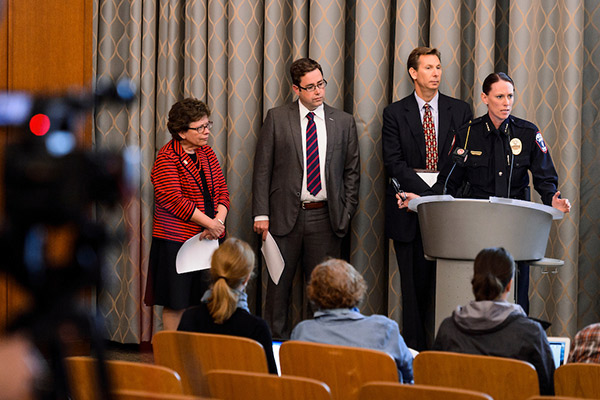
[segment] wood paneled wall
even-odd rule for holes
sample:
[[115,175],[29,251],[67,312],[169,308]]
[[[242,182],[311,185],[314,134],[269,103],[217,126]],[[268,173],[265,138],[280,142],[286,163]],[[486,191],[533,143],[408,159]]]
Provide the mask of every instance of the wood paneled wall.
[[[12,91],[23,90],[37,94],[47,94],[62,93],[69,89],[85,87],[89,89],[92,76],[92,28],[92,0],[0,0],[3,9],[0,13],[4,18],[0,30],[0,89]],[[28,299],[19,286],[4,274],[0,274],[0,331],[22,311]],[[13,128],[0,128],[0,177],[3,173],[3,150],[8,140],[24,133]],[[89,125],[82,135],[89,144],[90,132]],[[0,200],[0,219],[3,212],[3,202]],[[3,191],[3,183],[0,187],[0,195]]]

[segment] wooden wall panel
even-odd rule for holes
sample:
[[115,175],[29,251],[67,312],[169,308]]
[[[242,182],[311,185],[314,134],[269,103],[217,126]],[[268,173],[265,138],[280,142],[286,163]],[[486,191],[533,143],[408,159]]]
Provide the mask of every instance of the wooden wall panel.
[[[8,82],[10,90],[27,90],[35,92],[58,92],[70,87],[80,87],[89,84],[90,76],[84,76],[89,72],[84,59],[88,54],[91,37],[87,38],[87,31],[91,32],[91,21],[87,21],[91,1],[77,0],[10,0],[8,14],[9,31],[8,44],[9,57]],[[91,57],[89,63],[91,67]]]
[[[7,32],[8,25],[6,21],[3,17],[7,14],[7,4],[0,1],[0,29],[0,91],[4,91],[8,88],[7,77],[8,58],[7,41],[8,37]],[[0,273],[0,332],[5,328],[8,316],[8,282],[4,274]],[[7,130],[0,126],[0,210],[3,209],[2,192],[2,179],[3,173],[2,162],[3,158],[2,154],[6,143]],[[0,224],[2,224],[2,212],[0,211]]]
[[[92,76],[92,0],[6,0],[4,18],[0,32],[0,90],[24,90],[38,94],[62,93],[69,89],[84,88],[89,89]],[[0,275],[0,329],[21,312],[27,302],[27,298],[16,284]],[[13,129],[0,130],[0,157],[7,140],[15,135],[24,134]],[[89,123],[86,130],[83,134],[86,143],[90,143],[91,131]]]

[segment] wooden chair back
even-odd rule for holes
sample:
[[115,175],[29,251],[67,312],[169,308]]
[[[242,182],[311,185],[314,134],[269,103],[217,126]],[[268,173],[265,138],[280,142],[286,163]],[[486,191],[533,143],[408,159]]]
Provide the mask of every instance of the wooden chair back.
[[332,400],[331,393],[327,385],[322,382],[308,378],[288,376],[278,376],[273,374],[236,371],[214,370],[207,373],[210,392],[213,397],[223,400],[303,400],[307,399],[316,400]]
[[178,372],[181,377],[185,394],[200,396],[209,396],[206,378],[206,372],[216,369],[236,370],[245,371],[267,373],[268,369],[265,352],[261,344],[248,338],[224,335],[177,331],[162,331],[155,334],[152,341],[154,358],[155,363],[172,369]]
[[371,382],[362,386],[359,393],[359,400],[373,400],[371,399],[384,400],[410,399],[417,400],[493,400],[490,396],[484,393],[468,390],[433,386],[423,385],[410,385],[388,382]]
[[[179,375],[172,369],[148,363],[108,360],[106,364],[111,391],[124,389],[133,390],[144,390],[164,394],[183,394],[183,386]],[[101,392],[99,385],[97,371],[97,360],[90,357],[75,356],[65,358],[65,365],[73,400],[93,400],[99,397]]]
[[526,400],[582,400],[582,398],[576,397],[555,396],[545,396],[539,395],[541,396],[533,396]]
[[143,390],[115,390],[111,392],[112,400],[212,400],[207,397],[189,396],[185,394],[168,394],[151,392]]
[[329,387],[334,399],[342,400],[351,400],[358,399],[358,394],[362,385],[370,381],[383,381],[398,382],[398,373],[396,365],[393,359],[389,354],[379,351],[361,348],[297,341],[286,341],[281,346],[279,354],[282,375],[292,375],[315,379],[326,383]]
[[188,395],[178,394],[172,394],[156,393],[151,391],[135,390],[117,390],[111,392],[112,398],[114,400],[212,400],[208,398]]
[[600,364],[580,363],[567,363],[556,369],[554,376],[555,395],[560,396],[567,396],[585,398],[600,398]]
[[471,390],[485,393],[489,395],[495,400],[524,400],[540,394],[538,378],[535,368],[528,362],[509,358],[436,351],[423,351],[414,359],[413,368],[415,383],[419,384],[449,387]]

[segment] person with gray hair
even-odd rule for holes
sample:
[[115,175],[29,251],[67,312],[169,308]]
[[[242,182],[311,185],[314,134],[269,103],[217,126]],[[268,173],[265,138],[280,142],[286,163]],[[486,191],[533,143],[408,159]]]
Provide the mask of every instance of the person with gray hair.
[[292,331],[290,339],[329,344],[367,348],[386,352],[393,357],[397,365],[400,381],[408,383],[413,381],[412,363],[413,358],[400,333],[396,322],[382,315],[376,315],[366,316],[360,313],[358,306],[363,302],[367,288],[364,278],[355,268],[344,260],[336,259],[329,259],[315,267],[312,272],[310,282],[307,288],[307,294],[316,311],[313,319],[300,322]]
[[515,262],[510,253],[501,247],[483,249],[476,257],[474,263],[474,275],[471,282],[475,300],[464,306],[458,306],[451,316],[445,319],[441,324],[434,342],[433,350],[494,356],[518,359],[532,364],[537,372],[541,395],[549,395],[554,393],[553,377],[555,366],[546,334],[540,323],[528,318],[521,306],[507,301],[514,280]]

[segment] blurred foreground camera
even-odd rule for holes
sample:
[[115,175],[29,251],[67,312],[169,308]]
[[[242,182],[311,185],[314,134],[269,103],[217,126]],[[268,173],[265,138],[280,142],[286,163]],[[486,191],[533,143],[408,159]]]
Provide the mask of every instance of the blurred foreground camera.
[[133,99],[135,91],[130,81],[121,81],[116,84],[102,82],[92,93],[82,92],[55,97],[33,97],[23,93],[7,93],[0,95],[0,124],[15,127],[16,133],[6,147],[3,161],[4,209],[0,234],[0,247],[3,257],[0,266],[32,295],[33,303],[31,309],[13,322],[9,330],[26,332],[46,357],[50,371],[38,389],[38,399],[60,399],[69,397],[69,386],[63,360],[66,353],[65,342],[73,339],[89,341],[92,352],[98,359],[98,375],[103,398],[109,398],[109,384],[103,360],[102,340],[98,332],[99,318],[82,308],[77,297],[85,287],[101,290],[104,247],[112,240],[103,224],[93,218],[96,206],[111,207],[122,201],[131,186],[126,177],[134,180],[139,161],[135,151],[114,152],[82,150],[78,133],[82,125],[82,117],[98,105],[106,103],[125,103]]

